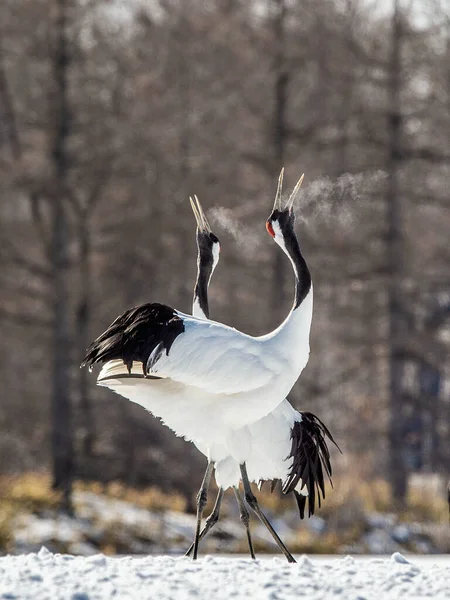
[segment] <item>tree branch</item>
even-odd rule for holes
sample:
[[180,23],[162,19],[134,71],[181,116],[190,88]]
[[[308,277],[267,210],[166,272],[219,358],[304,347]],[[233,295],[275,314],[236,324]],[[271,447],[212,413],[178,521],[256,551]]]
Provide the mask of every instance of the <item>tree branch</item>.
[[31,316],[30,314],[11,311],[4,307],[0,307],[0,320],[17,326],[24,327],[33,327],[44,328],[50,330],[52,325],[51,320],[44,319],[40,317],[35,316]]
[[45,267],[27,257],[23,256],[10,240],[4,239],[1,242],[6,245],[6,254],[4,254],[4,260],[11,262],[9,263],[23,269],[27,272],[33,275],[36,275],[47,281],[51,280],[51,272]]

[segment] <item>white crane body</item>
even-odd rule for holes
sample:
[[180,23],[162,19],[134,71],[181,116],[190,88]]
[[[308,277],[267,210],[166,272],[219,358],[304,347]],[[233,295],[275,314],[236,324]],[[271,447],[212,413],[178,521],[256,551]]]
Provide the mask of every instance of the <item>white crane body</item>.
[[[133,361],[130,374],[121,359],[109,361],[104,364],[98,378],[98,383],[142,406],[160,419],[179,436],[191,441],[216,464],[216,480],[221,485],[220,462],[230,456],[240,464],[250,459],[252,446],[252,437],[248,428],[277,408],[289,392],[308,360],[309,344],[305,329],[309,330],[312,314],[312,293],[310,302],[307,298],[278,329],[267,335],[255,338],[221,324],[193,317],[174,311],[183,322],[184,331],[175,339],[168,355],[163,352],[145,378],[141,361]],[[226,486],[237,485],[240,477],[236,479]],[[288,352],[289,348],[295,348],[296,352]]]
[[[193,554],[196,559],[199,539],[217,522],[224,489],[233,487],[247,531],[250,553],[254,557],[248,521],[248,512],[239,494],[239,483],[242,478],[247,504],[256,512],[290,562],[295,561],[261,511],[251,490],[250,481],[282,480],[284,493],[294,491],[302,519],[308,499],[309,515],[314,513],[317,498],[318,504],[325,495],[324,474],[332,476],[326,437],[335,442],[324,424],[312,413],[301,413],[293,408],[286,398],[309,360],[309,338],[313,308],[313,291],[310,273],[300,250],[294,230],[293,200],[303,179],[298,182],[285,208],[281,207],[282,170],[273,210],[266,224],[267,230],[291,261],[295,277],[295,296],[293,308],[280,326],[266,335],[254,337],[209,319],[207,291],[210,278],[219,259],[220,245],[208,224],[197,198],[191,202],[197,220],[198,268],[192,316],[160,304],[144,304],[124,312],[91,345],[81,366],[102,363],[97,382],[149,411],[178,435],[194,443],[208,459],[208,466],[198,497],[197,525]],[[216,506],[200,535],[201,516],[213,467],[219,489]]]

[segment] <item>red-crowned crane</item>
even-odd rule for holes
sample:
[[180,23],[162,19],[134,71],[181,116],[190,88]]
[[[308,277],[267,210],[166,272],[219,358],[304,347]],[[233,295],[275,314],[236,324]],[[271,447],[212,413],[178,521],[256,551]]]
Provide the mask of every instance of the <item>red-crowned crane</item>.
[[[283,493],[293,492],[299,508],[300,518],[304,519],[306,503],[308,499],[308,517],[315,513],[316,501],[320,507],[321,497],[325,498],[324,473],[331,479],[332,472],[326,438],[335,443],[326,426],[312,413],[296,411],[286,399],[269,414],[248,426],[251,442],[251,451],[246,463],[249,480],[258,484],[272,480],[272,490],[279,480],[282,484]],[[220,254],[220,243],[216,235],[212,232],[197,196],[190,200],[197,224],[196,238],[198,251],[197,258],[197,274],[193,298],[193,316],[209,319],[208,287],[213,272],[218,263]],[[255,558],[249,527],[249,513],[239,493],[240,467],[231,456],[215,467],[219,490],[213,511],[206,521],[205,526],[186,553],[187,557],[198,548],[198,540],[203,538],[218,521],[224,489],[221,484],[231,483],[239,506],[241,519],[246,527],[250,554]],[[202,505],[206,504],[206,498],[209,470],[198,494],[198,503]],[[224,481],[222,470],[225,461],[229,464],[228,471],[234,470],[234,481]]]
[[[217,322],[188,315],[165,305],[150,302],[133,308],[120,315],[89,347],[82,366],[103,363],[97,382],[149,410],[177,434],[193,442],[210,460],[205,478],[208,484],[215,463],[216,476],[221,487],[235,486],[236,476],[242,478],[246,501],[266,526],[289,561],[295,561],[261,511],[250,486],[246,463],[251,459],[252,438],[248,427],[273,411],[285,398],[308,362],[313,290],[310,273],[300,249],[294,229],[293,203],[302,181],[301,177],[284,207],[281,198],[283,170],[279,179],[273,210],[266,223],[266,229],[292,262],[295,280],[295,294],[293,307],[281,325],[266,335],[254,337]],[[196,538],[197,548],[203,507],[199,504]]]

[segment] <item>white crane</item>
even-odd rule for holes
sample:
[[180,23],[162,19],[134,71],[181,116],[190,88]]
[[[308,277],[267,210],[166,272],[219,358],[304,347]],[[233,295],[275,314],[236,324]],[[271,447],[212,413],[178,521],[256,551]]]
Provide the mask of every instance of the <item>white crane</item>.
[[[310,517],[315,512],[316,498],[319,505],[325,496],[324,483],[324,472],[331,479],[332,472],[326,438],[335,443],[326,426],[312,413],[296,411],[286,398],[275,410],[248,426],[251,442],[251,451],[246,463],[249,480],[258,484],[271,480],[273,490],[278,481],[282,482],[283,493],[293,492],[297,501],[301,518],[304,518],[307,498]],[[220,243],[216,235],[212,232],[198,198],[194,195],[195,201],[190,200],[197,224],[197,274],[193,299],[193,316],[209,319],[208,286],[213,272],[219,261]],[[185,555],[189,556],[198,547],[198,543],[218,521],[224,489],[220,486],[214,508],[198,538],[197,536]],[[250,553],[255,558],[249,527],[249,514],[239,492],[238,485],[234,484],[233,489],[239,506],[241,519],[246,527]],[[199,505],[205,505],[209,472],[208,468],[197,499]],[[234,471],[239,473],[239,465],[235,464]],[[230,457],[228,462],[236,462]]]
[[[220,323],[187,315],[163,304],[147,303],[133,308],[120,315],[89,347],[82,366],[103,363],[97,382],[147,409],[160,419],[178,435],[192,441],[211,460],[205,477],[209,482],[214,462],[218,486],[225,488],[235,485],[242,476],[246,501],[265,524],[290,562],[294,560],[261,511],[250,486],[246,465],[251,453],[251,438],[248,426],[270,413],[283,401],[308,362],[309,352],[309,337],[313,305],[311,276],[295,235],[293,203],[304,176],[298,182],[284,208],[281,199],[283,169],[279,178],[273,210],[266,223],[266,229],[292,262],[295,280],[295,296],[293,306],[283,323],[269,334],[253,337]],[[196,535],[197,547],[202,513],[200,507]]]

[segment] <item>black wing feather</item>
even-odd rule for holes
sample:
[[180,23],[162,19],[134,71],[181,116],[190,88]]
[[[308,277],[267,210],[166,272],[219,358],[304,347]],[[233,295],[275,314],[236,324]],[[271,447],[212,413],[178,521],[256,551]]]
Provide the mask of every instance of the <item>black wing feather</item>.
[[[147,303],[126,311],[115,320],[89,347],[81,366],[90,366],[96,363],[102,363],[117,359],[122,359],[130,374],[134,360],[142,362],[144,375],[148,375],[148,370],[158,359],[165,350],[167,356],[175,339],[185,330],[182,318],[170,307],[156,303]],[[151,356],[150,366],[148,363]]]

